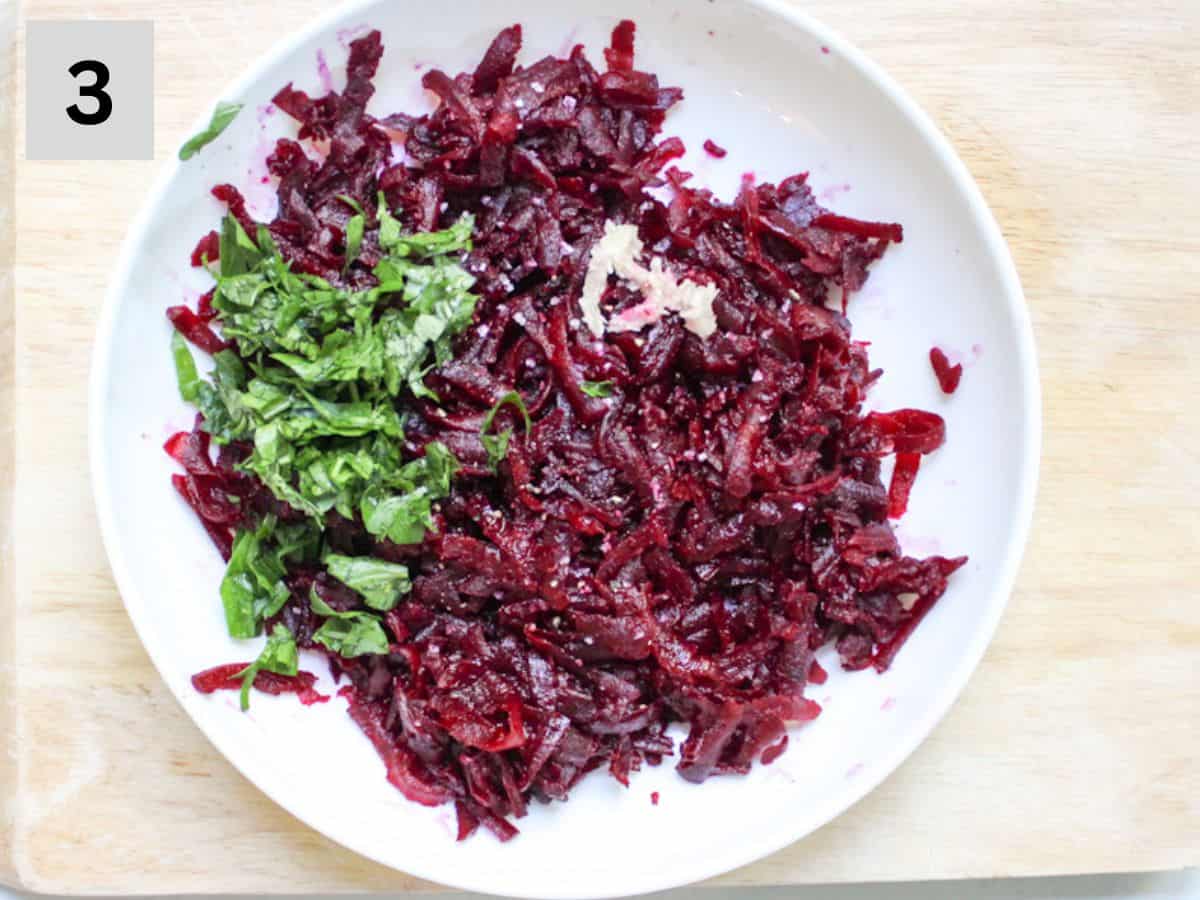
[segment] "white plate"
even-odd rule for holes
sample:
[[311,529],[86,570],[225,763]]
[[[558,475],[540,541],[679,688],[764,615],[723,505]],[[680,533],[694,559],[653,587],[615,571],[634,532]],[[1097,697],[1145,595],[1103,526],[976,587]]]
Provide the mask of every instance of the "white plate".
[[[941,718],[978,662],[1006,603],[1030,522],[1040,441],[1040,403],[1031,330],[1016,272],[996,224],[964,166],[929,120],[891,80],[845,41],[796,11],[774,2],[650,3],[622,0],[603,9],[573,0],[528,0],[517,7],[467,0],[441,16],[413,3],[377,2],[345,7],[273,50],[220,98],[243,100],[248,108],[216,143],[186,165],[170,162],[126,241],[100,322],[91,383],[91,460],[102,534],[129,614],[159,671],[182,705],[223,754],[270,797],[328,837],[386,865],[459,888],[530,897],[576,898],[624,895],[681,885],[747,864],[802,837],[839,814],[892,772]],[[173,465],[160,448],[169,432],[189,426],[193,413],[178,399],[163,308],[208,287],[188,262],[189,249],[223,212],[206,190],[221,180],[243,186],[260,216],[272,213],[271,190],[258,183],[272,138],[294,128],[282,114],[254,114],[286,82],[319,91],[318,50],[341,85],[347,30],[363,24],[382,29],[386,50],[371,108],[382,112],[428,108],[417,70],[432,63],[453,72],[472,66],[495,33],[518,17],[525,28],[524,62],[584,41],[597,61],[613,24],[623,15],[638,20],[638,63],[687,93],[666,126],[692,149],[683,166],[728,197],[745,169],[770,180],[808,169],[822,202],[850,215],[903,222],[907,239],[888,253],[850,309],[857,337],[872,341],[872,361],[888,372],[871,398],[876,407],[915,406],[938,410],[948,421],[948,444],[924,463],[901,535],[911,553],[969,553],[971,560],[886,674],[843,674],[831,663],[829,684],[809,692],[826,707],[818,721],[795,734],[785,756],[743,778],[715,778],[698,787],[680,780],[670,763],[638,773],[628,791],[603,774],[587,778],[565,804],[535,805],[516,840],[504,846],[485,833],[461,844],[453,840],[452,812],[408,803],[384,781],[383,764],[344,712],[342,700],[304,709],[292,698],[255,697],[250,713],[240,714],[233,693],[203,697],[190,688],[189,675],[219,662],[250,658],[257,650],[227,638],[217,591],[223,567],[199,524],[168,484]],[[934,343],[961,353],[967,368],[958,394],[943,398],[930,372],[927,351]],[[730,150],[727,159],[710,159],[699,147],[709,137]]]

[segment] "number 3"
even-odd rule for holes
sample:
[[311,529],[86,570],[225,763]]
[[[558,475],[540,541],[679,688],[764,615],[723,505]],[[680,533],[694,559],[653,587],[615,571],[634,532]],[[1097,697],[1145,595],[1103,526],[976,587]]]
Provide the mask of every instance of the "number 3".
[[95,60],[82,60],[73,64],[68,70],[73,77],[77,78],[83,73],[88,72],[95,76],[95,81],[90,85],[79,86],[79,96],[93,98],[97,105],[93,112],[83,112],[77,103],[66,108],[67,115],[75,122],[82,125],[98,125],[108,120],[112,112],[112,99],[103,89],[108,85],[110,78],[109,68],[103,63]]

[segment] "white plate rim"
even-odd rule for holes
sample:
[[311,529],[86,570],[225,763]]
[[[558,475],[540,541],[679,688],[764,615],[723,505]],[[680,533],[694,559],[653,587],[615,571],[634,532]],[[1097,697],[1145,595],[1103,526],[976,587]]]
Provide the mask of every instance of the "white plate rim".
[[[1031,529],[1039,473],[1043,423],[1039,373],[1031,319],[1012,255],[994,216],[966,166],[929,116],[888,73],[839,33],[784,0],[741,0],[807,33],[832,50],[887,96],[914,128],[965,198],[1003,285],[1005,307],[1017,341],[1017,366],[1021,374],[1025,436],[1019,451],[1024,474],[1010,536],[980,624],[936,698],[907,730],[907,737],[879,756],[865,775],[835,799],[803,810],[750,852],[718,853],[695,865],[690,882],[653,874],[637,882],[636,893],[659,891],[714,877],[773,854],[828,824],[872,791],[902,764],[941,721],[977,667],[993,637],[1011,595]],[[393,869],[396,863],[358,848],[353,835],[322,824],[320,814],[299,791],[288,795],[268,772],[249,759],[237,760],[218,730],[206,727],[194,710],[195,698],[166,676],[169,666],[145,635],[137,610],[144,603],[116,535],[116,511],[103,464],[104,405],[113,329],[140,243],[180,164],[173,152],[159,173],[123,241],[98,318],[88,386],[88,447],[92,487],[102,541],[125,609],[154,666],[182,708],[227,761],[263,793],[302,822],[350,850]],[[380,0],[353,0],[335,7],[280,40],[216,95],[221,99],[242,96],[276,60],[285,57],[339,21],[376,4]],[[452,878],[426,870],[417,860],[405,863],[405,873],[462,890],[495,893],[485,872],[466,871]],[[585,885],[555,886],[552,893],[543,888],[508,892],[506,896],[568,900],[589,900],[630,895],[624,890],[597,891]],[[175,147],[208,125],[207,109],[171,146]]]

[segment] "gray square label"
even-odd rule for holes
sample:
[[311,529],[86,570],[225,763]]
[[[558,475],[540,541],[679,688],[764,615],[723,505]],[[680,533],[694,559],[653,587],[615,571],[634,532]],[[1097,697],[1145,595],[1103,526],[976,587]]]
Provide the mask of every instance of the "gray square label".
[[26,25],[26,157],[31,160],[101,160],[153,159],[153,23],[148,21],[29,21]]

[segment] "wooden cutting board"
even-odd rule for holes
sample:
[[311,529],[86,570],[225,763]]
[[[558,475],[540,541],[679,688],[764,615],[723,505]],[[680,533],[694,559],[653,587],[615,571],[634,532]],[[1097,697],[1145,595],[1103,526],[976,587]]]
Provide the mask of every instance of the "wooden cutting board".
[[[983,664],[945,721],[902,769],[851,811],[807,840],[718,881],[743,884],[1027,875],[1182,867],[1200,863],[1200,425],[1194,413],[1200,341],[1200,3],[1093,0],[812,0],[804,5],[887,67],[945,129],[983,188],[1013,249],[1033,314],[1043,378],[1047,430],[1037,520],[1016,595]],[[0,230],[0,719],[0,880],[55,894],[418,890],[431,886],[365,861],[307,829],[258,792],[216,753],[161,686],[122,609],[99,541],[87,474],[85,382],[95,319],[118,245],[161,162],[26,162],[24,156],[19,14],[12,1],[0,8],[5,50],[0,122],[9,152],[0,153],[0,217],[9,227]],[[20,17],[154,19],[157,57],[156,147],[159,161],[218,89],[278,36],[327,6],[325,0],[290,0],[286,25],[268,0],[25,0]]]

